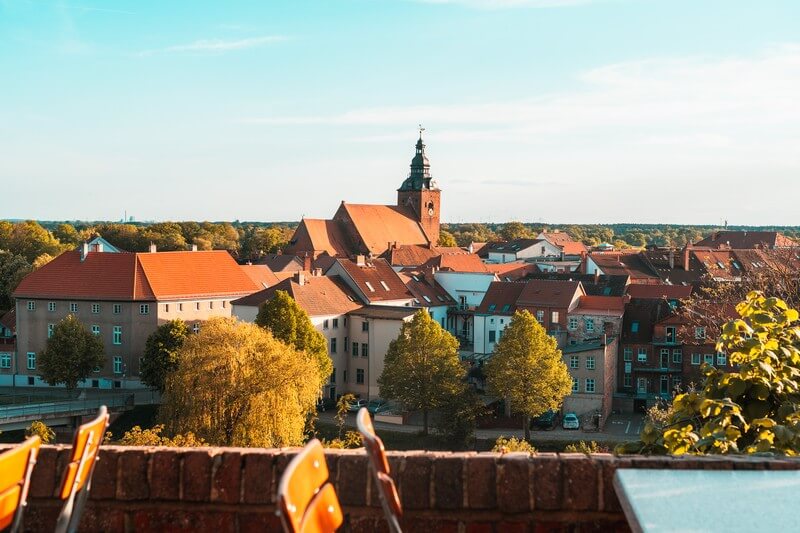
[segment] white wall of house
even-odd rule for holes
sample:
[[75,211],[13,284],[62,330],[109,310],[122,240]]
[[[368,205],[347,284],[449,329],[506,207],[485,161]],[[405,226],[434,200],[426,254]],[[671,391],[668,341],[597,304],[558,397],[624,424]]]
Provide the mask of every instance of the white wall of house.
[[555,257],[561,257],[561,249],[548,242],[543,240],[533,245],[518,251],[516,255],[518,259],[540,258]]
[[[346,357],[347,381],[344,383],[344,372],[337,369],[337,394],[348,392],[358,395],[362,399],[380,398],[378,380],[384,368],[384,359],[390,343],[397,338],[404,320],[398,319],[378,319],[364,316],[352,315],[349,322],[350,342],[350,353]],[[358,343],[358,355],[353,355],[352,342]],[[368,349],[368,357],[363,356],[363,346],[366,342]],[[364,382],[358,383],[359,371],[363,372]],[[365,322],[369,325],[365,332],[363,325]],[[411,320],[412,314],[405,320]]]
[[[502,336],[503,331],[508,325],[512,317],[504,315],[476,315],[474,317],[474,353],[479,354],[490,354],[494,352],[496,344]],[[491,331],[494,331],[494,340],[491,340],[492,336]]]
[[599,271],[601,275],[604,274],[597,264],[592,260],[591,255],[587,255],[586,260],[586,274],[594,274]]
[[460,305],[462,301],[468,306],[478,306],[482,301],[491,282],[496,280],[496,276],[491,273],[469,273],[461,272],[439,271],[434,274],[435,281]]
[[517,258],[517,254],[513,253],[508,253],[492,252],[490,251],[488,255],[488,262],[495,263],[506,263],[515,261]]

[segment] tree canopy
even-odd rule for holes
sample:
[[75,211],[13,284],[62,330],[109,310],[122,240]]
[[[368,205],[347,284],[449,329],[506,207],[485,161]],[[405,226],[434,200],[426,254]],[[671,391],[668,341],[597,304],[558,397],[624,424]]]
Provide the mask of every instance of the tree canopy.
[[491,392],[510,401],[513,410],[523,414],[525,438],[529,438],[529,420],[549,410],[560,408],[564,398],[570,393],[572,381],[555,338],[549,335],[529,311],[517,311],[506,328],[495,348],[495,352],[484,367],[488,387]]
[[445,230],[441,230],[439,236],[438,245],[444,247],[454,247],[458,246],[454,236],[449,232]]
[[95,368],[102,367],[105,362],[104,347],[100,338],[92,333],[73,315],[69,315],[54,326],[52,334],[47,342],[45,350],[41,352],[37,363],[42,379],[51,385],[63,384],[70,390],[75,389],[80,381],[87,378]]
[[458,341],[429,316],[426,310],[421,309],[413,316],[412,320],[403,324],[397,339],[391,341],[384,360],[384,369],[378,380],[381,398],[400,401],[408,409],[422,411],[424,416],[424,433],[428,434],[428,415],[431,410],[439,408],[459,397],[465,386],[465,370],[458,358]]
[[189,328],[180,318],[161,324],[147,339],[140,369],[140,378],[143,384],[163,393],[166,377],[178,367],[178,351],[189,334]]
[[159,416],[169,434],[194,434],[212,445],[268,447],[294,446],[302,444],[306,415],[314,409],[322,383],[317,366],[302,352],[278,340],[269,332],[253,324],[243,323],[230,318],[214,318],[206,322],[198,334],[189,336],[178,351],[179,366],[167,379]]

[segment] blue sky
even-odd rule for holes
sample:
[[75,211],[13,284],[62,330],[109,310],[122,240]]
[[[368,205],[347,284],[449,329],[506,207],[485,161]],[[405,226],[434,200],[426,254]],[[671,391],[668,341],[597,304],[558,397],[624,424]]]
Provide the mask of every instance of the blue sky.
[[218,2],[0,0],[0,184],[3,218],[120,219],[125,210],[139,219],[280,220],[331,216],[341,200],[357,203],[393,203],[396,189],[407,174],[418,123],[424,124],[432,171],[443,190],[443,216],[446,221],[642,222],[665,223],[800,224],[800,98],[800,2],[761,0],[353,0]]

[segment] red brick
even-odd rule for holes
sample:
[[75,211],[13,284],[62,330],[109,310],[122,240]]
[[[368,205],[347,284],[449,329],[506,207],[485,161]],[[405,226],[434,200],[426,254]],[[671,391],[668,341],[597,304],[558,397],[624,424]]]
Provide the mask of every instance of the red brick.
[[471,522],[466,524],[466,533],[494,533],[494,527],[492,523],[488,522]]
[[534,533],[553,533],[571,531],[572,527],[571,528],[572,524],[566,524],[562,522],[535,522],[533,529]]
[[504,533],[526,533],[531,531],[531,528],[529,524],[524,522],[500,522],[497,527],[497,530]]
[[400,491],[401,501],[404,509],[426,509],[430,508],[430,483],[432,471],[431,459],[429,455],[421,454],[410,454],[407,455],[399,477],[400,481]]
[[238,503],[240,498],[242,460],[240,452],[225,452],[213,458],[215,467],[212,483],[211,496],[211,500],[216,502],[231,503]]
[[590,457],[583,454],[563,454],[559,457],[562,463],[563,481],[563,508],[569,510],[592,510],[597,509],[598,475],[596,466]]
[[167,533],[192,533],[202,531],[207,531],[215,533],[234,533],[236,529],[236,516],[232,513],[205,511],[192,512],[173,510],[141,510],[135,512],[133,516],[133,524],[135,531],[149,531]]
[[340,502],[343,507],[352,506],[365,506],[367,502],[367,476],[372,475],[368,470],[367,456],[363,453],[359,454],[346,454],[340,455],[337,464],[335,483]]
[[273,454],[259,451],[255,452],[243,454],[244,463],[243,484],[243,502],[248,503],[262,504],[273,502],[272,491],[273,461],[275,457]]
[[531,460],[532,470],[532,479],[534,499],[534,509],[549,510],[556,510],[562,508],[561,484],[561,463],[557,455],[552,453],[540,453],[533,456]]
[[211,489],[212,451],[207,449],[194,449],[196,450],[186,451],[183,458],[183,465],[181,482],[182,490],[182,499],[189,501],[209,501]]
[[105,532],[124,531],[125,515],[124,511],[116,509],[108,509],[103,502],[88,502],[81,517],[79,531],[100,531]]
[[273,502],[277,501],[277,492],[283,473],[293,458],[299,453],[300,449],[281,449],[276,455],[273,464],[273,472],[274,484],[272,487],[272,500]]
[[282,531],[282,526],[279,518],[272,510],[271,512],[255,513],[238,513],[239,533],[259,533],[275,531],[276,532]]
[[795,460],[791,460],[784,458],[779,459],[774,459],[767,462],[767,468],[771,470],[795,470],[800,469],[800,464]]
[[29,492],[30,497],[37,498],[51,497],[55,495],[57,490],[60,486],[60,478],[57,477],[57,465],[59,452],[60,448],[49,446],[44,446],[40,448],[37,458],[37,462],[32,473]]
[[152,453],[150,461],[150,498],[157,500],[171,500],[175,501],[180,499],[180,487],[181,461],[182,453],[175,449],[158,449]]
[[691,456],[687,455],[674,458],[670,468],[677,469],[691,469],[714,470],[732,470],[733,467],[731,462],[724,459],[704,456]]
[[116,498],[120,500],[142,500],[149,498],[148,468],[149,454],[146,449],[138,448],[132,448],[118,447],[119,452],[117,461],[118,471],[118,478]]
[[101,447],[99,453],[92,479],[90,498],[95,500],[104,499],[114,499],[116,495],[118,448],[114,447]]
[[600,470],[600,482],[601,486],[598,489],[598,510],[618,513],[622,512],[617,494],[613,485],[613,481],[616,470],[620,468],[629,468],[631,464],[630,460],[623,457],[619,458],[606,454],[597,454],[592,456]]
[[351,517],[349,521],[350,525],[350,533],[389,533],[388,525],[385,519],[381,517],[367,516],[359,516],[357,517]]
[[531,496],[529,476],[530,453],[510,453],[505,455],[498,461],[497,470],[497,499],[500,510],[504,512],[525,512],[531,509]]
[[472,509],[493,509],[497,507],[496,496],[496,455],[490,454],[485,455],[479,455],[468,460],[466,466],[466,481],[468,506]]
[[440,509],[459,509],[463,507],[464,471],[464,457],[446,457],[437,457],[434,461],[433,469],[434,481],[434,494],[435,508]]

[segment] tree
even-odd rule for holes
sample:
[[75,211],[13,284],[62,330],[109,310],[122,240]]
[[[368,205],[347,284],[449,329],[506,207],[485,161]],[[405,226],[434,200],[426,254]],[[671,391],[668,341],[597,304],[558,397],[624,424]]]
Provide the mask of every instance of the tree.
[[457,247],[458,245],[453,234],[445,230],[440,230],[440,234],[438,242],[438,245],[444,247]]
[[0,310],[12,308],[14,301],[11,295],[25,276],[32,271],[32,265],[22,256],[4,250],[0,250]]
[[53,235],[58,239],[61,244],[71,246],[77,246],[80,241],[80,236],[75,227],[68,223],[61,223],[53,231]]
[[34,420],[26,430],[26,437],[39,436],[43,444],[47,444],[51,442],[55,439],[55,432],[43,422],[40,420]]
[[211,445],[269,447],[302,445],[306,414],[314,409],[322,383],[317,367],[306,354],[278,340],[269,332],[253,324],[242,323],[230,318],[214,318],[206,322],[198,334],[189,336],[178,351],[179,367],[167,378],[159,416],[169,434],[186,434],[191,432]]
[[527,238],[531,236],[531,232],[523,223],[516,221],[505,223],[500,231],[501,238],[505,241],[509,241],[522,238]]
[[403,323],[398,337],[390,343],[384,361],[384,369],[378,380],[381,397],[401,402],[407,409],[423,411],[424,427],[424,435],[428,434],[429,411],[442,407],[462,393],[465,386],[465,370],[458,358],[458,341],[429,316],[426,310],[421,309],[413,317],[411,321]]
[[55,258],[47,253],[43,253],[34,260],[32,264],[32,269],[36,270],[47,264]]
[[768,298],[758,292],[751,292],[737,307],[738,318],[725,323],[716,346],[718,352],[726,354],[737,368],[735,372],[726,372],[709,365],[703,365],[705,378],[701,389],[678,395],[673,399],[671,413],[666,421],[648,420],[641,433],[639,442],[627,443],[617,448],[621,452],[688,454],[773,453],[794,456],[800,454],[800,313],[778,298]]
[[143,383],[153,389],[163,392],[166,377],[178,367],[178,351],[189,334],[189,329],[185,322],[179,319],[175,319],[161,325],[147,338],[140,371],[140,378]]
[[262,305],[256,318],[255,323],[271,332],[278,339],[309,355],[316,363],[322,384],[327,382],[333,369],[333,364],[328,352],[326,339],[319,331],[315,329],[308,315],[287,292],[278,290],[273,299]]
[[126,446],[158,446],[181,447],[199,447],[209,445],[202,439],[197,438],[194,434],[190,432],[185,435],[178,434],[173,437],[162,435],[165,425],[159,424],[149,429],[143,429],[138,425],[125,432],[122,438],[116,444]]
[[486,413],[486,408],[478,395],[472,387],[465,386],[461,392],[445,403],[439,411],[439,415],[436,421],[436,429],[447,439],[450,449],[459,448],[467,448],[472,442],[476,425],[478,418]]
[[79,381],[87,378],[94,369],[105,364],[104,346],[99,336],[94,335],[73,315],[69,315],[55,325],[44,351],[40,354],[39,366],[42,379],[51,385],[64,384],[68,390],[76,389]]
[[538,416],[549,410],[560,408],[564,398],[570,393],[572,381],[555,339],[549,335],[529,311],[517,311],[504,331],[495,349],[495,353],[484,367],[489,390],[510,402],[512,408],[523,415],[525,439],[530,439],[530,418]]
[[27,221],[14,224],[10,237],[8,248],[15,253],[23,256],[30,262],[34,261],[36,258],[45,253],[55,256],[65,249],[51,233],[34,221]]

